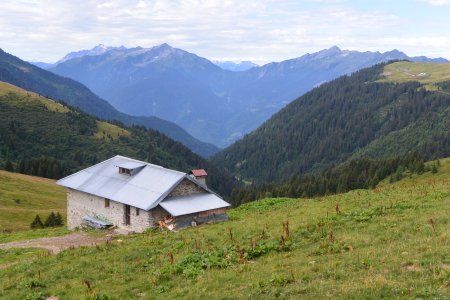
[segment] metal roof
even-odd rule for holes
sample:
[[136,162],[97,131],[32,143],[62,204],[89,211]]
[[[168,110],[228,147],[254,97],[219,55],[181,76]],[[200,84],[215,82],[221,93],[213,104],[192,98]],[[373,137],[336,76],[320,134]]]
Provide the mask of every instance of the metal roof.
[[142,167],[146,166],[146,163],[144,163],[136,161],[130,161],[122,163],[121,163],[115,166],[119,167],[132,170],[133,169],[141,168]]
[[[192,181],[198,185],[198,182],[190,179],[188,175],[184,173],[144,162],[121,156],[117,156],[68,176],[56,182],[62,186],[109,199],[145,210],[149,210],[158,205],[175,187],[180,182],[185,178]],[[131,164],[143,166],[137,174],[130,176],[119,174],[117,166],[127,165]],[[210,192],[206,187],[201,186]]]
[[228,207],[231,205],[214,194],[206,193],[198,193],[196,194],[192,194],[173,197],[169,197],[164,200],[160,202],[160,206],[170,213],[174,217],[182,215],[215,209]]

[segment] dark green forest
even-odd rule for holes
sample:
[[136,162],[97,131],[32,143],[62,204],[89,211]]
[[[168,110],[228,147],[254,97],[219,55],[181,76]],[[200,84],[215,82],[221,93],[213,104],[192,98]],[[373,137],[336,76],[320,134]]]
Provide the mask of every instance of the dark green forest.
[[[414,150],[426,159],[450,155],[450,93],[428,91],[417,82],[397,83],[388,83],[376,82],[382,75],[384,63],[376,66],[356,72],[350,76],[344,76],[318,87],[291,103],[256,130],[220,153],[213,157],[212,161],[216,164],[224,167],[242,179],[257,184],[286,181],[293,176],[314,172],[319,172],[358,157],[381,158],[403,155]],[[442,88],[448,87],[450,83],[441,83]]]
[[116,123],[129,133],[115,138],[107,133],[100,138],[94,135],[99,131],[96,119],[73,107],[67,112],[49,110],[37,97],[29,94],[9,92],[0,97],[0,166],[5,169],[22,173],[57,179],[116,155],[123,155],[186,172],[194,168],[205,168],[208,172],[208,185],[223,196],[229,195],[235,183],[234,179],[224,171],[220,170],[204,159],[195,154],[182,144],[174,141],[159,132],[139,126],[127,127]]
[[[421,174],[427,170],[423,158],[414,152],[403,156],[381,159],[357,159],[336,167],[327,169],[319,173],[300,176],[297,175],[293,176],[288,180],[278,184],[268,183],[235,188],[232,193],[232,197],[234,205],[238,205],[267,197],[284,197],[299,198],[314,197],[346,192],[357,189],[366,189],[375,188],[380,181],[389,177],[391,182],[398,181],[408,174]],[[435,172],[439,166],[439,160],[432,165],[430,170]]]

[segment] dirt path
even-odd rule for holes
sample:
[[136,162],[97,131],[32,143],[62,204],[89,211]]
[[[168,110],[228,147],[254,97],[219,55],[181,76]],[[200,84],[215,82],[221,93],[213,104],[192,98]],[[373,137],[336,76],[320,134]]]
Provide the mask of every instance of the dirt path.
[[0,249],[19,248],[41,248],[48,249],[51,253],[56,254],[63,250],[70,248],[74,248],[82,246],[93,246],[98,244],[102,244],[111,239],[110,235],[100,237],[96,237],[83,233],[73,233],[63,236],[51,237],[43,238],[39,238],[30,240],[18,241],[0,244]]

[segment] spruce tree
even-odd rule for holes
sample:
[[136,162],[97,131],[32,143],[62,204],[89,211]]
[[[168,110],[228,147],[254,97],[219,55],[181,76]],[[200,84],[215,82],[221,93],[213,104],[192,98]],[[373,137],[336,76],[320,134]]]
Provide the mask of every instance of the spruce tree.
[[58,211],[55,217],[55,226],[62,226],[64,225],[62,217],[60,213]]
[[51,212],[51,213],[47,218],[44,224],[45,227],[54,227],[55,225],[56,220],[56,216],[54,212]]
[[43,228],[44,228],[44,224],[43,224],[39,215],[37,214],[35,218],[31,224],[30,223],[30,228],[34,229]]

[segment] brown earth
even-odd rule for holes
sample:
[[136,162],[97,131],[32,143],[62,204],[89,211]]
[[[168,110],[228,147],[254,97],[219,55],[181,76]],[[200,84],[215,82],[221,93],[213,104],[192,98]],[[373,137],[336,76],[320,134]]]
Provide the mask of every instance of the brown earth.
[[112,239],[111,235],[107,235],[99,237],[90,235],[83,233],[74,233],[63,236],[40,238],[30,240],[18,241],[0,244],[0,249],[19,248],[43,248],[49,250],[51,253],[56,254],[66,249],[79,247],[82,246],[93,246],[105,243]]

